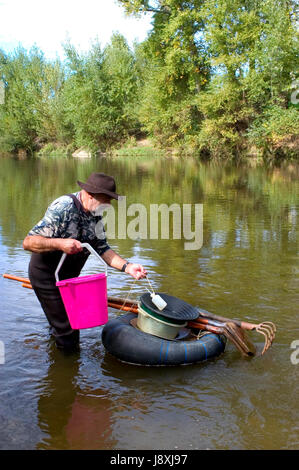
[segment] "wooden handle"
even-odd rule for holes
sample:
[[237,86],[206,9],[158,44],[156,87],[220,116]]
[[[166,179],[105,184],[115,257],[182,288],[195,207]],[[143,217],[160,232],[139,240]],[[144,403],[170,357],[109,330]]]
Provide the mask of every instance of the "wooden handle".
[[31,289],[33,289],[30,283],[23,283],[22,286],[23,287]]
[[109,301],[109,296],[108,299],[108,306],[122,311],[127,311],[136,314],[138,314],[138,308],[136,307],[129,306],[123,305],[125,306],[120,305],[120,304]]
[[[216,329],[219,325],[220,327],[219,323],[224,323],[228,321],[234,323],[241,328],[247,330],[254,330],[257,325],[250,323],[237,320],[233,320],[217,315],[215,315],[207,311],[201,309],[199,311],[199,315],[198,319],[194,320],[193,322],[189,322],[189,326],[194,328],[205,329],[203,325],[213,325]],[[138,314],[138,306],[136,301],[128,300],[122,298],[112,297],[108,297],[108,306],[113,308]],[[5,278],[17,281],[22,282],[22,287],[28,288],[32,288],[31,284],[29,279],[5,273],[3,276]]]
[[194,321],[189,321],[187,325],[189,328],[193,328],[197,329],[204,330],[211,332],[215,334],[223,334],[223,330],[221,327],[215,326],[205,322],[202,323],[196,320]]
[[245,330],[253,330],[258,326],[255,324],[251,323],[233,319],[227,318],[219,315],[213,314],[205,310],[201,309],[199,310],[198,311],[199,315],[198,320],[203,321],[203,319],[214,320],[217,322],[224,323],[228,322],[233,323],[237,326]]
[[124,305],[129,306],[138,307],[138,306],[137,302],[132,300],[121,298],[110,296],[108,297],[108,301],[115,302],[113,303],[120,304],[126,304]]
[[6,274],[3,274],[3,277],[9,279],[14,280],[25,283],[30,284],[30,280],[27,278],[20,277],[8,274],[4,273]]

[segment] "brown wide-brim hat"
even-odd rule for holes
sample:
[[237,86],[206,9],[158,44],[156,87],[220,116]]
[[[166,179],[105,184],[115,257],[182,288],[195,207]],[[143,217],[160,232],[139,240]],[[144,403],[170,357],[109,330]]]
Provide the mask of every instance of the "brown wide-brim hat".
[[107,195],[112,198],[117,199],[121,196],[115,192],[116,190],[116,186],[114,178],[110,176],[103,173],[92,173],[89,177],[85,184],[81,181],[77,181],[78,185],[85,190],[90,193],[96,194],[100,194],[102,193]]

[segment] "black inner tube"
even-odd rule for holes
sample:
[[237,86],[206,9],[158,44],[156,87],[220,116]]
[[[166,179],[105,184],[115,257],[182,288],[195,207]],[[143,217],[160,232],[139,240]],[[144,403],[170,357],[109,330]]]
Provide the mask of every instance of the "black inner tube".
[[205,335],[198,339],[167,340],[143,332],[132,326],[130,321],[137,316],[130,313],[111,320],[105,326],[102,331],[102,341],[104,346],[108,352],[122,361],[133,364],[142,365],[161,366],[191,364],[204,361],[218,356],[225,351],[226,339],[221,335],[217,335],[210,333]]

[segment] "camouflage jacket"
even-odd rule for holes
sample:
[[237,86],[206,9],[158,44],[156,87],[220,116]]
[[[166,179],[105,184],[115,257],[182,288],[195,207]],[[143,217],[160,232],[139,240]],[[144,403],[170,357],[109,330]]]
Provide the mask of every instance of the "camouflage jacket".
[[[89,212],[85,212],[82,210],[78,210],[74,202],[71,197],[64,195],[52,202],[48,208],[44,216],[30,231],[27,235],[39,235],[52,238],[72,238],[92,245],[95,250],[101,255],[110,248],[107,242],[101,216],[94,216]],[[78,199],[79,192],[74,193]]]

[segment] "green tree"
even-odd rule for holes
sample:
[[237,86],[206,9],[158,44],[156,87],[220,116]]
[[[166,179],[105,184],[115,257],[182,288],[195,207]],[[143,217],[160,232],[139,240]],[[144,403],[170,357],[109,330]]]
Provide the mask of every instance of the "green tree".
[[99,149],[103,150],[124,139],[138,128],[138,124],[135,105],[137,80],[134,62],[134,57],[125,40],[122,36],[115,34],[112,38],[110,44],[102,51],[99,44],[94,44],[90,52],[81,56],[70,43],[65,46],[68,62],[68,77],[64,92],[64,99],[66,104],[67,120],[74,127],[76,145],[83,145],[95,151]]
[[186,134],[192,135],[198,132],[202,116],[195,101],[198,93],[204,89],[210,78],[210,69],[208,53],[203,36],[203,24],[201,12],[204,1],[187,2],[171,0],[167,2],[144,2],[140,1],[122,2],[128,12],[139,14],[143,12],[153,12],[153,29],[148,39],[136,51],[137,59],[143,56],[143,68],[142,73],[144,87],[141,92],[139,116],[145,130],[155,137],[163,145],[172,145],[182,140]]
[[25,50],[20,48],[12,58],[1,52],[1,78],[5,86],[5,102],[0,108],[0,140],[1,146],[4,150],[11,151],[21,148],[28,150],[32,150],[35,138],[37,137],[38,116],[34,106],[35,95],[40,92],[40,87],[37,82],[36,77],[40,76],[42,60],[42,56],[38,51],[33,51],[27,55]]
[[195,0],[191,1],[175,0],[119,0],[129,14],[138,15],[148,13],[153,14],[153,28],[148,39],[143,46],[148,58],[148,75],[144,87],[144,99],[141,105],[141,121],[148,131],[159,136],[162,142],[187,142],[191,148],[218,157],[238,155],[249,149],[259,123],[263,126],[271,113],[272,108],[275,122],[280,111],[280,129],[288,133],[298,133],[298,128],[294,128],[293,110],[291,114],[287,111],[291,84],[294,80],[298,53],[298,35],[296,31],[295,1],[277,0]]
[[17,49],[11,56],[0,52],[0,76],[5,86],[5,102],[0,108],[0,145],[3,150],[12,151],[23,149],[30,153],[39,148],[44,142],[66,140],[68,133],[64,121],[63,104],[60,100],[61,92],[64,82],[64,71],[62,65],[59,61],[53,63],[45,61],[43,53],[36,46],[28,52],[22,48]]

